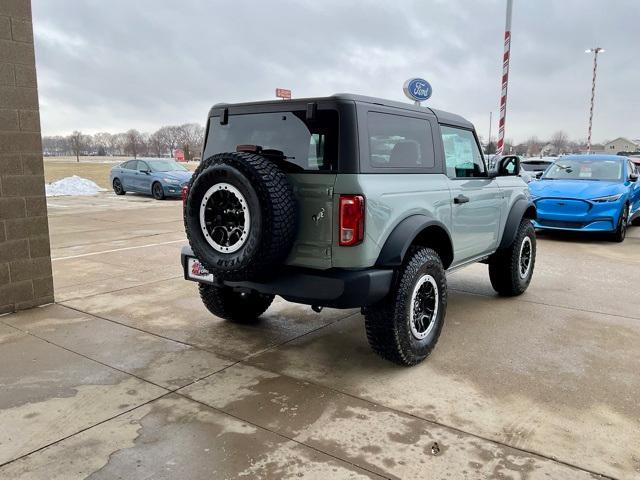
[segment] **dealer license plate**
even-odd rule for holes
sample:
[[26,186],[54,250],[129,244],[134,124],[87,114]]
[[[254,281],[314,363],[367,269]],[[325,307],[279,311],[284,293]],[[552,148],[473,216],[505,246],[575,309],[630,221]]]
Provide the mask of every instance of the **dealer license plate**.
[[191,279],[198,281],[202,281],[209,282],[213,283],[214,279],[213,274],[209,273],[207,269],[202,265],[198,259],[190,257],[187,264],[187,276]]

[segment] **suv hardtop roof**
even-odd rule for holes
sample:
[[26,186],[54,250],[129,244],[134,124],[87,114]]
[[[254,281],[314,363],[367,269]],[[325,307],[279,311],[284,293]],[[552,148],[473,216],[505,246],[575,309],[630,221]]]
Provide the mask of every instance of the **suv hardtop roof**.
[[439,123],[460,126],[466,128],[473,129],[473,124],[461,116],[456,114],[428,107],[418,106],[407,103],[379,98],[346,93],[339,93],[325,97],[298,98],[289,100],[266,100],[262,101],[228,104],[230,103],[219,103],[214,105],[209,112],[209,116],[212,116],[214,109],[218,109],[228,107],[244,107],[270,105],[277,105],[307,103],[326,101],[346,101],[350,102],[372,104],[401,109],[402,110],[425,113],[425,110],[433,114],[437,119]]

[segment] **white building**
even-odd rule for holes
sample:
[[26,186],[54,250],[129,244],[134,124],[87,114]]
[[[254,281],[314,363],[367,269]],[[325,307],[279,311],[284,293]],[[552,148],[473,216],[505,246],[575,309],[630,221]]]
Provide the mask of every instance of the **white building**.
[[604,144],[604,153],[614,155],[620,152],[631,152],[640,151],[640,144],[636,142],[623,137],[619,137],[609,142]]

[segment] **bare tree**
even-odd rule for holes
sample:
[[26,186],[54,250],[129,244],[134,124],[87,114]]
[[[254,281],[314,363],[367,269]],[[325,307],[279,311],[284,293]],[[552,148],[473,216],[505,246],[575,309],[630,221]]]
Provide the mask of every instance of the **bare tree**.
[[522,144],[515,145],[514,148],[514,153],[517,155],[525,155],[527,152],[527,144],[525,143],[520,143]]
[[79,131],[74,131],[68,138],[69,144],[74,155],[76,156],[77,162],[79,162],[79,157],[81,152],[86,148],[87,139],[88,138]]
[[171,158],[174,154],[174,150],[178,147],[181,136],[181,132],[180,127],[176,126],[163,126],[154,134],[158,136],[159,142],[163,145],[165,149],[169,151]]
[[184,152],[186,160],[191,160],[196,154],[196,153],[201,151],[204,138],[204,129],[200,124],[194,123],[181,125],[179,128],[180,135],[179,136],[179,143]]
[[108,153],[111,147],[112,141],[112,135],[107,132],[101,132],[94,134],[93,139],[94,144],[97,149],[99,155],[103,156]]
[[527,155],[530,156],[540,155],[542,145],[537,136],[532,136],[527,140],[526,144],[527,146]]
[[43,146],[43,154],[46,156],[54,156],[67,155],[71,153],[69,142],[67,137],[59,136],[43,136],[42,140]]
[[126,140],[124,148],[125,152],[132,154],[136,159],[142,148],[142,144],[143,140],[140,132],[135,129],[131,129],[126,132]]
[[556,153],[560,154],[565,152],[568,146],[568,135],[563,131],[558,131],[553,134],[551,138],[550,143],[555,149]]
[[168,147],[164,138],[163,138],[161,130],[159,130],[150,135],[149,140],[149,150],[154,153],[157,157],[161,157]]

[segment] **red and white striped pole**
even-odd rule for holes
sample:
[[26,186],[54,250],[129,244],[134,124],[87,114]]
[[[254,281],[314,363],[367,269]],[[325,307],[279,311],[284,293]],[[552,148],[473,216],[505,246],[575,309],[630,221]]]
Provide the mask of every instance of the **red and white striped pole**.
[[499,130],[497,146],[497,155],[503,155],[505,130],[507,98],[510,52],[511,36],[511,25],[513,0],[507,0],[506,21],[504,40],[503,69],[501,88],[500,109],[499,126]]
[[587,147],[587,153],[591,153],[592,124],[593,114],[594,108],[595,88],[596,84],[597,64],[597,60],[598,54],[605,51],[602,47],[597,47],[591,49],[585,50],[585,53],[594,53],[592,84],[589,118],[588,130]]

